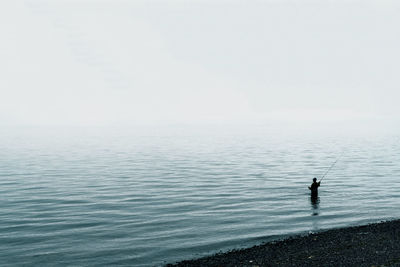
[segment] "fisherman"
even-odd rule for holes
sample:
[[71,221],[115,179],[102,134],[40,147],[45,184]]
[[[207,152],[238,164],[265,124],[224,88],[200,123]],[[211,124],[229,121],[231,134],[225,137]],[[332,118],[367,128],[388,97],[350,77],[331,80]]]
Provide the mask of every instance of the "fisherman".
[[313,198],[317,198],[318,196],[318,188],[320,185],[321,181],[319,182],[317,182],[317,178],[313,178],[313,182],[310,187],[308,187],[311,192],[311,197]]

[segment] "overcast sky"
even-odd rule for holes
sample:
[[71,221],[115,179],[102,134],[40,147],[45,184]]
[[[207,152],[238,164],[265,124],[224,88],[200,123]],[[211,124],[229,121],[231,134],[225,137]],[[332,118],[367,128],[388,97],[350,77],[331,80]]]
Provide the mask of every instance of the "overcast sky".
[[276,121],[386,121],[390,124],[399,124],[400,74],[400,5],[393,1],[216,1],[97,1],[93,0],[59,1],[33,1],[1,0],[0,5],[0,125],[99,125],[136,123],[269,120]]

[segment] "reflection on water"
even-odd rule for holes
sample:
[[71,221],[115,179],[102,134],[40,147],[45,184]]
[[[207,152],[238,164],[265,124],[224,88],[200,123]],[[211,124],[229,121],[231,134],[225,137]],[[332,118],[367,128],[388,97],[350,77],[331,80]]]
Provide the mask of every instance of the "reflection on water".
[[312,210],[312,216],[318,216],[319,214],[319,210],[320,198],[318,197],[310,197],[311,204]]
[[320,197],[310,197],[310,200],[312,213],[311,215],[313,216],[312,223],[312,231],[316,231],[320,230],[319,219],[317,216],[319,215],[320,211]]

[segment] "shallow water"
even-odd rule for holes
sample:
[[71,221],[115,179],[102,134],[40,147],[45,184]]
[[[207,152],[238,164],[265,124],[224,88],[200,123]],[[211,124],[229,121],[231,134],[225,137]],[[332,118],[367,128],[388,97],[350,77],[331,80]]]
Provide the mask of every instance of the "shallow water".
[[[24,130],[2,131],[0,136],[0,265],[29,265],[52,266],[57,265],[90,266],[115,265],[138,266],[159,265],[230,249],[244,247],[290,234],[358,224],[400,217],[400,145],[399,138],[393,135],[369,136],[312,136],[296,134],[287,135],[277,134],[264,129],[254,130],[194,130],[179,127],[160,132],[158,128],[127,131],[91,129]],[[321,184],[319,202],[311,203],[307,187],[315,176],[320,177],[343,151],[343,155]]]

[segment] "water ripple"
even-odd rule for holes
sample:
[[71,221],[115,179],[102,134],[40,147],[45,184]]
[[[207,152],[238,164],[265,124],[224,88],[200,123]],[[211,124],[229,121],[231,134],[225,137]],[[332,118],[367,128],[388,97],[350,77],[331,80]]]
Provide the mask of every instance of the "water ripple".
[[[291,234],[369,222],[400,216],[397,207],[400,203],[400,182],[398,178],[400,170],[400,145],[396,137],[376,138],[373,143],[367,139],[322,138],[315,140],[306,137],[282,139],[264,135],[247,136],[225,135],[142,135],[118,135],[118,137],[97,134],[41,137],[33,135],[26,139],[15,136],[0,136],[0,229],[0,265],[41,265],[105,266],[114,265],[139,266],[160,265],[164,263],[258,243]],[[346,154],[324,180],[320,189],[320,201],[315,204],[310,201],[307,187],[314,176],[320,177],[344,149]]]

